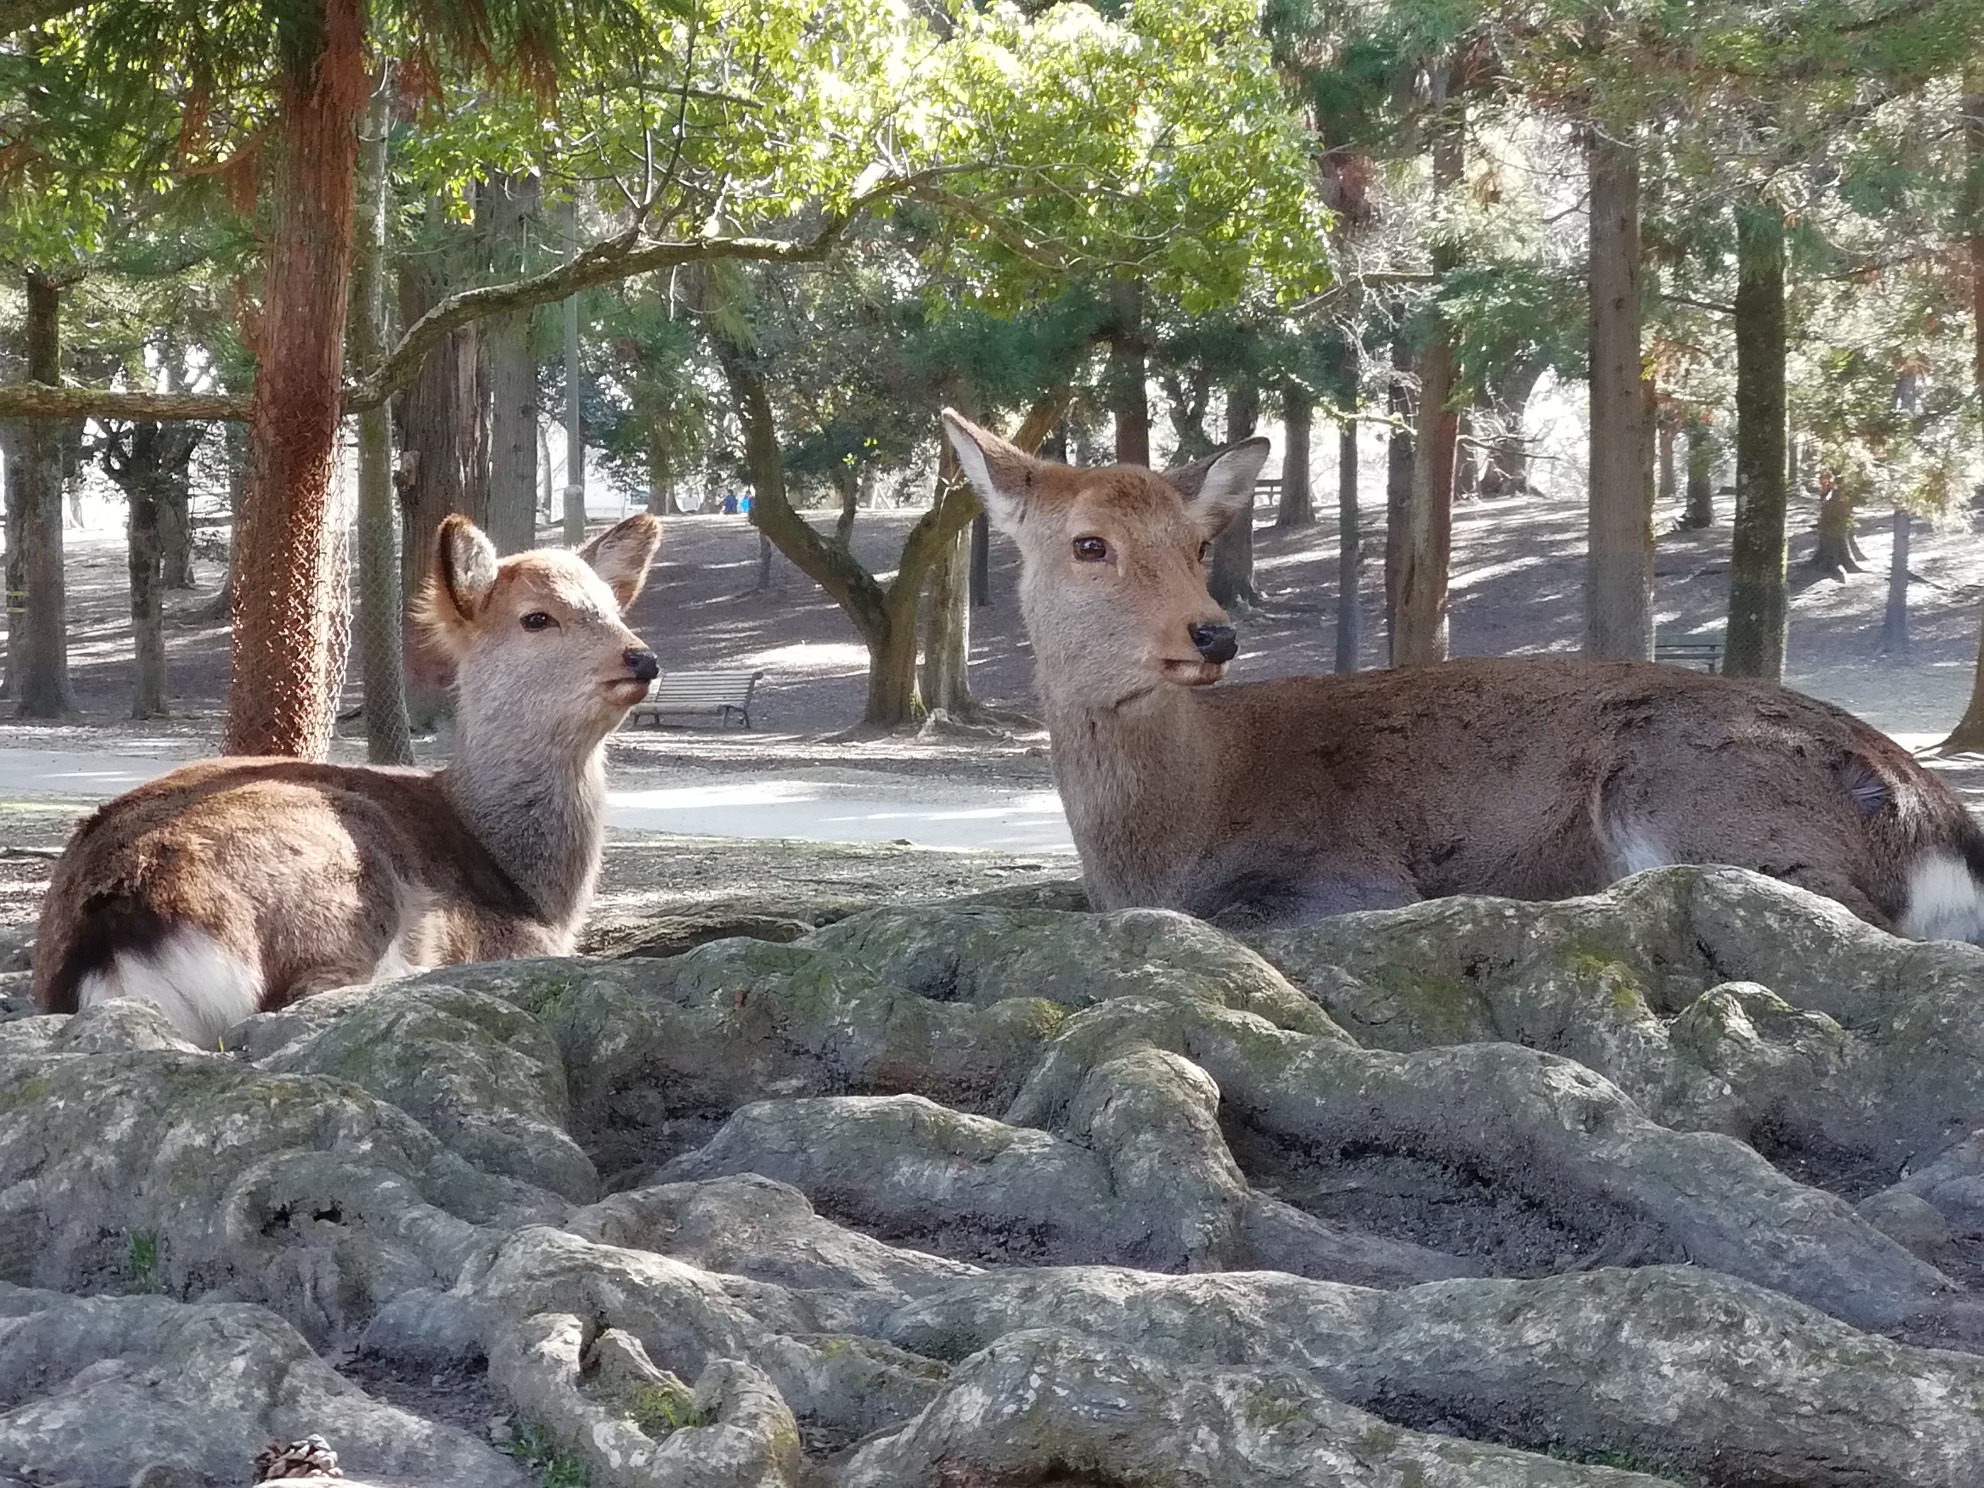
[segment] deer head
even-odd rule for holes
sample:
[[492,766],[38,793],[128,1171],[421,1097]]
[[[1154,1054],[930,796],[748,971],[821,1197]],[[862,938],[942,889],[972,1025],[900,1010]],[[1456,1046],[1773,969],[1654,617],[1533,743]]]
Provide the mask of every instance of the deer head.
[[455,663],[458,698],[466,716],[542,731],[547,738],[582,747],[602,739],[642,697],[658,671],[657,657],[620,617],[640,593],[662,532],[659,521],[645,513],[624,520],[574,552],[539,548],[499,559],[489,539],[467,518],[452,514],[442,523],[418,614],[431,642]]
[[1196,687],[1216,682],[1237,650],[1233,628],[1207,592],[1205,562],[1213,541],[1230,522],[1250,512],[1254,482],[1269,450],[1265,438],[1245,440],[1184,467],[1161,474],[1135,465],[1082,469],[1036,459],[947,409],[942,418],[965,475],[981,498],[993,523],[1016,540],[1022,558],[1021,605],[1045,697],[1060,706],[1116,708],[1173,686]]

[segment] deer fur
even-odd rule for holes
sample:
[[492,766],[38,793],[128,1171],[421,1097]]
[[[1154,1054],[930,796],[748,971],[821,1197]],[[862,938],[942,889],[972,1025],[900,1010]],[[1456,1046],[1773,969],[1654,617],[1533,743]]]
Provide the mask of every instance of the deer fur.
[[620,619],[642,588],[661,526],[646,514],[620,522],[575,553],[544,549],[502,558],[467,518],[448,517],[415,615],[457,671],[454,759],[438,772],[326,764],[290,759],[225,758],[190,764],[108,803],[79,825],[55,867],[41,913],[35,956],[35,996],[45,1012],[67,1012],[120,995],[153,1000],[187,1038],[211,1047],[236,1021],[330,987],[367,983],[424,966],[569,952],[593,893],[603,839],[604,743],[656,673],[655,657]]
[[1979,940],[1984,928],[1984,835],[1957,796],[1895,743],[1842,710],[1776,686],[1645,663],[1511,658],[1215,687],[1234,648],[1226,614],[1207,595],[1202,559],[1214,536],[1249,509],[1268,443],[1255,438],[1163,475],[1132,465],[1083,470],[1038,460],[947,410],[946,430],[994,523],[1016,540],[1022,560],[1020,597],[1059,786],[1092,900],[1102,909],[1149,905],[1251,922],[1290,922],[1460,893],[1546,900],[1592,892],[1627,874],[1669,863],[1721,863],[1757,870],[1833,898],[1872,924],[1915,938]]

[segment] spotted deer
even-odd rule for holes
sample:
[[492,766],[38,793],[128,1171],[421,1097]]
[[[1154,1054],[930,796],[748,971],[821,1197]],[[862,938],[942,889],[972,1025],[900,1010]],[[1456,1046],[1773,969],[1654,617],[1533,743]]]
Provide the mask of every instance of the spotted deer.
[[540,549],[503,558],[468,519],[451,515],[442,526],[415,618],[456,668],[456,732],[452,761],[437,772],[265,758],[221,758],[185,766],[110,802],[80,824],[55,867],[41,914],[34,961],[36,999],[46,1012],[67,1012],[118,996],[153,1000],[186,1037],[210,1047],[237,1021],[327,988],[371,982],[424,966],[569,952],[593,892],[603,846],[604,742],[658,672],[656,657],[620,618],[642,589],[661,525],[645,514],[619,523],[574,553]]
[[1255,922],[1290,922],[1462,893],[1550,900],[1594,891],[1625,875],[1662,864],[1719,863],[1757,870],[1833,898],[1870,923],[1916,939],[1979,939],[1984,929],[1984,835],[1955,794],[1887,737],[1839,709],[1765,682],[1720,678],[1651,663],[1509,658],[1215,687],[1238,648],[1229,617],[1208,597],[1203,564],[1213,537],[1247,512],[1268,444],[1257,437],[1162,475],[1133,465],[1081,470],[1036,459],[947,410],[946,431],[993,521],[1016,541],[1021,558],[1020,605],[1032,647],[1057,780],[1092,899],[1101,908],[1153,906]]

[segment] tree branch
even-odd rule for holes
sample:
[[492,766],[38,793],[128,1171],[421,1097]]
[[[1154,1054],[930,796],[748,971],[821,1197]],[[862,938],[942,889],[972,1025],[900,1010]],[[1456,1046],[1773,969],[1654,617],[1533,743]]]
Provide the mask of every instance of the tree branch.
[[0,385],[0,418],[103,419],[210,422],[247,422],[251,400],[246,396],[184,393],[166,394],[128,392],[97,388],[57,387],[39,383],[26,382]]
[[845,208],[830,213],[811,237],[795,240],[750,236],[710,236],[658,242],[642,242],[638,227],[595,244],[572,259],[542,273],[507,284],[472,289],[446,297],[409,328],[378,368],[346,391],[347,412],[375,406],[414,378],[425,356],[452,331],[487,316],[560,301],[585,288],[691,263],[730,260],[795,263],[824,261],[857,219],[871,206],[915,191],[939,172],[929,171],[907,176],[888,176],[854,197]]

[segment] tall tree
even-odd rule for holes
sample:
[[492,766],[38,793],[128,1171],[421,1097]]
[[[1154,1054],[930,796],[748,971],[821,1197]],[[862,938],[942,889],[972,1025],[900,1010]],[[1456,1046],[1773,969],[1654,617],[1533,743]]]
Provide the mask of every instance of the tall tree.
[[1781,208],[1759,197],[1738,206],[1735,329],[1737,360],[1737,464],[1738,506],[1733,535],[1725,668],[1729,674],[1781,680],[1784,665],[1787,615],[1786,566],[1787,435],[1786,416],[1785,222]]
[[[535,316],[529,308],[494,316],[485,330],[490,405],[489,436],[488,534],[501,554],[534,547],[539,443],[537,360],[534,338]],[[515,279],[526,273],[541,200],[540,184],[534,176],[501,173],[486,185],[491,256],[498,276]]]
[[[1393,652],[1396,666],[1444,661],[1448,653],[1447,615],[1458,411],[1454,404],[1456,353],[1453,328],[1436,305],[1430,316],[1428,338],[1418,360],[1419,388],[1414,435],[1414,463],[1398,582]],[[1444,199],[1457,194],[1464,168],[1464,117],[1457,101],[1435,120],[1432,172],[1435,196]],[[1449,101],[1452,65],[1445,62],[1433,69],[1433,103],[1437,109]],[[1442,240],[1434,252],[1436,273],[1452,269],[1460,257],[1452,240]]]
[[[1208,566],[1208,589],[1215,601],[1223,607],[1254,604],[1258,598],[1254,584],[1253,513],[1251,509],[1230,523],[1215,541]],[[1253,436],[1258,424],[1260,404],[1259,382],[1251,372],[1241,374],[1228,386],[1226,399],[1225,442],[1235,443]]]
[[[382,404],[359,414],[358,525],[358,651],[363,685],[368,760],[378,764],[407,765],[413,761],[402,654],[402,591],[392,473],[390,416]],[[357,233],[348,336],[353,359],[369,371],[382,355],[386,322],[387,220],[391,190],[389,162],[393,68],[381,66],[366,114],[361,146]]]
[[1147,347],[1145,317],[1145,285],[1136,278],[1116,277],[1109,284],[1109,301],[1112,313],[1109,335],[1108,399],[1114,422],[1115,458],[1119,462],[1148,466],[1151,460],[1147,382]]
[[[54,419],[22,419],[14,442],[15,466],[9,473],[10,490],[18,483],[18,532],[21,556],[21,624],[18,641],[10,639],[10,659],[17,710],[24,718],[60,718],[73,709],[68,670],[62,500],[63,483],[62,430]],[[25,277],[25,361],[28,380],[53,387],[60,384],[61,282],[40,270],[30,270]]]
[[1313,526],[1316,521],[1314,498],[1311,476],[1314,396],[1307,386],[1293,377],[1283,380],[1281,387],[1284,438],[1280,502],[1275,525],[1278,530],[1290,530]]
[[280,184],[267,260],[263,344],[250,421],[250,476],[236,533],[232,665],[224,748],[234,754],[320,757],[329,742],[342,666],[340,638],[348,611],[341,554],[332,526],[335,441],[341,412],[344,340],[351,262],[358,120],[367,100],[364,0],[317,0],[278,11]]
[[1586,137],[1589,167],[1590,439],[1584,654],[1594,658],[1648,659],[1652,656],[1653,502],[1651,428],[1641,346],[1639,171],[1636,144],[1593,126]]

